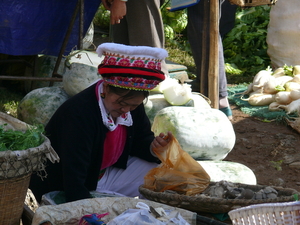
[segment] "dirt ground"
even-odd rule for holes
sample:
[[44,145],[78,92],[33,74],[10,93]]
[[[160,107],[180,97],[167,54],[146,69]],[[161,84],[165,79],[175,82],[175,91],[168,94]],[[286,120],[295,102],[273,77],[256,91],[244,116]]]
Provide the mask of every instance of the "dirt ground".
[[236,143],[233,149],[224,160],[241,163],[252,169],[257,179],[257,184],[279,186],[286,188],[293,188],[300,192],[300,182],[299,178],[300,168],[300,134],[288,125],[278,124],[275,122],[263,122],[260,120],[249,116],[240,111],[234,104],[231,107],[233,111],[233,119],[232,123],[236,134]]

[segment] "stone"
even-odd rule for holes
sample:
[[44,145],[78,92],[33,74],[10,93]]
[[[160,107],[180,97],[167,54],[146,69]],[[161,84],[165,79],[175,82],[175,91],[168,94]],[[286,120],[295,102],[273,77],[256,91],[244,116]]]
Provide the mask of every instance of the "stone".
[[290,164],[289,165],[290,168],[300,169],[300,162],[294,162]]

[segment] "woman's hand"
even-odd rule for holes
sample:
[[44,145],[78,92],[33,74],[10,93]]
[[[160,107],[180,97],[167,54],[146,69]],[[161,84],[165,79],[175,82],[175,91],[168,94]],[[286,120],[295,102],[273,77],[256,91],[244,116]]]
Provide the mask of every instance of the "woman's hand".
[[169,131],[166,136],[164,133],[160,133],[158,137],[157,135],[153,141],[152,141],[151,145],[151,149],[156,151],[158,152],[162,152],[166,150],[166,148],[165,148],[168,144],[171,139],[173,138],[173,134]]
[[127,10],[126,6],[126,2],[119,0],[115,0],[111,3],[110,8],[110,22],[112,25],[117,24],[119,24],[121,19],[126,15],[126,10]]
[[110,0],[103,0],[101,1],[103,5],[106,10],[110,10],[111,5],[112,1]]

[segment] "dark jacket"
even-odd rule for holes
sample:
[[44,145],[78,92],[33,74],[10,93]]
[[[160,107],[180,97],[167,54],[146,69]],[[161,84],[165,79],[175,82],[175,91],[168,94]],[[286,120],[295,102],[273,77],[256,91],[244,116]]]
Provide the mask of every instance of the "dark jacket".
[[[68,100],[60,106],[50,120],[45,129],[52,146],[60,158],[60,163],[53,164],[49,162],[46,168],[47,178],[42,181],[36,176],[32,178],[30,186],[38,201],[42,194],[56,190],[61,190],[65,191],[67,201],[73,201],[91,197],[89,192],[96,189],[102,161],[104,141],[108,130],[103,124],[102,118],[95,92],[96,83]],[[153,156],[150,151],[150,145],[154,138],[149,120],[145,112],[143,103],[131,112],[133,121],[133,125],[127,128],[127,138],[124,150],[120,158],[113,166],[125,169],[129,155],[135,156],[151,162],[158,162],[156,157]]]

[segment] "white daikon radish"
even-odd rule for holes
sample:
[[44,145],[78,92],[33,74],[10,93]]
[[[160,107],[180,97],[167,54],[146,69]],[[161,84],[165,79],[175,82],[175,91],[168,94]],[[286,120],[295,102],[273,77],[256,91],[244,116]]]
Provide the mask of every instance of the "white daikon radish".
[[251,96],[256,95],[262,95],[263,93],[263,89],[261,89],[263,88],[259,89],[248,94],[247,93],[248,98],[243,98],[246,96],[243,94],[240,99],[246,101],[248,101]]
[[257,95],[253,95],[249,97],[248,101],[250,105],[257,106],[263,106],[268,105],[275,101],[275,95],[273,94],[255,94]]
[[289,92],[293,90],[299,90],[300,88],[300,84],[295,82],[289,81],[290,82],[286,82],[284,86],[285,90],[285,91],[289,91]]
[[263,88],[259,89],[249,94],[249,97],[253,95],[262,94],[263,94],[263,89],[261,89]]
[[251,93],[252,91],[253,93],[253,83],[251,83],[247,86],[247,90],[246,90],[241,94],[243,95],[247,95]]
[[293,74],[294,76],[300,74],[300,65],[297,65],[293,66]]
[[276,83],[277,81],[278,85],[280,85],[284,86],[285,83],[292,80],[293,78],[293,77],[285,75],[286,76],[277,77],[276,79]]
[[294,100],[300,99],[300,90],[292,90],[290,93],[290,97],[293,101]]
[[280,107],[285,110],[287,114],[292,114],[290,113],[297,112],[299,115],[300,111],[300,99],[293,101],[289,104],[287,105],[281,105]]
[[269,94],[275,94],[279,91],[277,90],[276,89],[277,85],[278,85],[276,81],[277,81],[275,77],[270,77],[270,79],[264,84],[263,88],[263,92]]
[[298,75],[294,75],[293,79],[291,81],[293,82],[300,83],[300,74],[296,74]]
[[271,72],[266,70],[262,70],[258,72],[255,76],[253,80],[253,91],[255,91],[263,87],[266,82],[270,79],[271,76],[272,78]]
[[269,108],[268,106],[269,111],[282,111],[281,107],[280,109],[280,104],[276,102],[272,102],[269,106]]
[[285,75],[284,68],[282,67],[280,67],[276,69],[272,74],[272,76],[276,78],[279,77],[284,76]]
[[292,102],[292,99],[290,97],[290,92],[285,91],[282,91],[278,92],[275,96],[275,101],[280,104],[287,105]]

